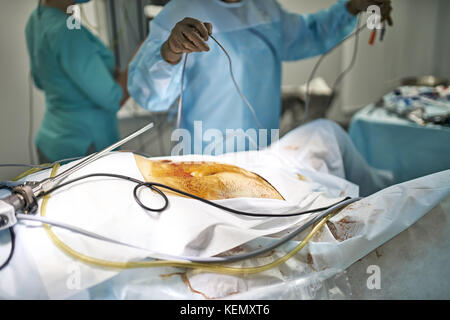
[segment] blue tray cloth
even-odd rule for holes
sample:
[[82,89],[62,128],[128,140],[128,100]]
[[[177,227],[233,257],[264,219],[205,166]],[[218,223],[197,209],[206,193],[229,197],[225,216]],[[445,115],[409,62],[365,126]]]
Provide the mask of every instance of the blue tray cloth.
[[358,112],[352,119],[349,132],[350,136],[356,147],[369,164],[375,168],[389,170],[394,173],[395,183],[399,183],[436,172],[450,169],[450,128],[437,125],[429,125],[421,126],[392,114],[381,108],[377,108],[372,104]]

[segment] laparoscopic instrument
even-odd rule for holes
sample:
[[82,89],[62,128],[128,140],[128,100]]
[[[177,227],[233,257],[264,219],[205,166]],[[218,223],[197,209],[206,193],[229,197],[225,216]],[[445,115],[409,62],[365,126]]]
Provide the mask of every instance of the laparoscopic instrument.
[[153,123],[151,123],[146,126],[126,137],[120,141],[112,145],[97,153],[92,154],[74,166],[66,170],[52,178],[45,179],[39,182],[27,182],[12,189],[12,194],[0,200],[0,230],[2,230],[10,227],[17,223],[16,212],[21,212],[25,214],[32,214],[36,212],[38,207],[37,200],[59,184],[70,175],[104,156],[110,152],[136,137],[147,131],[153,127]]

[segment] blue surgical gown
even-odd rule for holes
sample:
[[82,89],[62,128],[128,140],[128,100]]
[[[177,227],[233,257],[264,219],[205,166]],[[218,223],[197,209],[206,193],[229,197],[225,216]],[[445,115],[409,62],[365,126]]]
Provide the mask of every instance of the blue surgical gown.
[[68,17],[64,12],[55,8],[41,6],[32,12],[26,27],[26,38],[30,59],[32,76],[37,87],[45,92],[46,109],[42,123],[35,140],[36,145],[46,157],[53,161],[61,159],[85,155],[92,144],[99,150],[117,141],[119,137],[116,113],[119,109],[119,104],[123,94],[121,87],[114,81],[115,58],[109,49],[97,38],[85,28],[77,29],[69,29],[66,24]]
[[[259,121],[265,129],[278,129],[281,107],[282,61],[293,61],[323,54],[343,40],[356,26],[357,18],[349,13],[345,7],[346,1],[339,1],[330,8],[313,14],[298,14],[286,12],[275,0],[246,0],[236,3],[226,3],[220,0],[172,0],[150,24],[150,34],[129,66],[128,90],[133,98],[145,109],[156,111],[167,110],[180,94],[181,79],[183,63],[172,65],[164,61],[160,52],[162,44],[167,40],[174,25],[185,17],[192,17],[204,22],[211,22],[213,26],[213,35],[225,48],[231,57],[237,82],[255,110]],[[191,132],[192,146],[189,151],[200,154],[213,141],[201,135],[209,129],[219,129],[225,138],[227,129],[258,130],[258,126],[249,109],[237,92],[230,77],[228,59],[211,38],[208,43],[211,50],[207,52],[189,54],[186,68],[181,127]],[[194,134],[194,121],[201,121],[201,125]],[[199,139],[201,143],[202,148],[195,148]],[[251,145],[247,143],[244,148],[248,150]],[[222,150],[215,150],[217,155]]]

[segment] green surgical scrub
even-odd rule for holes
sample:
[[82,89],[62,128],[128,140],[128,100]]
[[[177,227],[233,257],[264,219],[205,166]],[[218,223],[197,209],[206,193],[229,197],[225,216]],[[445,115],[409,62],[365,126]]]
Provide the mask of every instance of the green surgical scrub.
[[118,127],[116,113],[123,95],[122,89],[114,80],[115,59],[111,51],[96,37],[85,28],[71,30],[67,26],[68,15],[56,8],[42,6],[34,10],[29,19],[26,28],[26,38],[31,64],[31,72],[36,86],[45,92],[46,102],[46,110],[42,124],[35,140],[37,148],[48,158],[53,161],[65,158],[84,156],[90,146],[94,145],[96,150],[100,150],[118,140]]

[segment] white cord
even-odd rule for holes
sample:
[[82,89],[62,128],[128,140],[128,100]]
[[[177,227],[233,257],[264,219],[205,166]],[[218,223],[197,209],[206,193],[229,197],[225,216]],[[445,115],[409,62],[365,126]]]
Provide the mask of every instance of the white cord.
[[182,111],[183,105],[183,96],[184,84],[185,72],[187,60],[189,53],[187,53],[184,58],[184,60],[182,72],[181,85],[181,89],[178,106],[177,118],[177,122],[176,124],[177,128],[180,128],[181,118]]
[[32,216],[24,214],[16,214],[17,219],[20,221],[33,221],[38,222],[60,228],[68,230],[72,232],[80,234],[91,238],[108,242],[148,252],[148,257],[155,259],[171,260],[184,261],[191,261],[188,259],[183,258],[185,257],[180,257],[164,254],[159,253],[123,242],[110,238],[106,237],[90,231],[71,225],[65,223],[42,217],[38,216]]
[[[353,53],[351,61],[348,67],[342,71],[336,79],[333,85],[332,89],[332,93],[335,93],[339,85],[344,77],[351,71],[355,64],[358,53],[359,37],[359,33],[360,32],[356,33],[354,45]],[[359,30],[361,23],[361,14],[358,19],[357,30]],[[331,96],[327,107],[329,108],[331,104],[333,96]]]
[[[305,103],[303,119],[303,123],[307,119],[309,111],[310,99],[310,84],[316,73],[320,65],[323,61],[326,56],[327,56],[346,41],[354,36],[356,36],[368,25],[366,23],[335,46],[330,49],[330,50],[323,54],[315,65],[310,75],[306,84]],[[341,81],[343,77],[351,68],[353,65],[351,63],[350,67],[345,70],[338,78],[333,88]],[[360,17],[359,19],[361,19],[361,15]],[[358,24],[359,26],[359,21]]]

